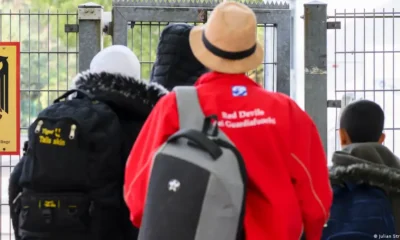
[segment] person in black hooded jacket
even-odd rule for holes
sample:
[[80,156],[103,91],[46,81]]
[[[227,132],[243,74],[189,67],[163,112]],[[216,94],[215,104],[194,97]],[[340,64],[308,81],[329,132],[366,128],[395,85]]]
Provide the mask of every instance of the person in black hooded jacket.
[[190,30],[194,27],[191,25],[182,23],[170,24],[162,31],[157,49],[157,53],[156,60],[152,69],[150,81],[158,83],[162,85],[170,91],[176,86],[193,85],[200,76],[208,71],[195,57],[192,52],[189,43],[189,36]]
[[[193,85],[197,78],[208,70],[193,56],[189,44],[189,33],[192,26],[187,24],[173,24],[166,27],[162,33],[157,51],[157,57],[151,73],[150,84],[140,80],[140,65],[139,61],[132,51],[125,47],[116,45],[105,49],[95,56],[91,63],[90,70],[79,74],[75,79],[72,87],[89,92],[112,107],[120,119],[125,134],[122,149],[122,161],[126,161],[135,140],[152,109],[160,98],[168,92],[165,88],[170,90],[174,87],[180,85]],[[11,173],[9,187],[9,204],[11,208],[11,216],[16,235],[16,240],[19,240],[17,232],[18,227],[16,205],[14,201],[21,191],[19,180],[23,165],[23,157]],[[125,207],[120,220],[124,227],[124,239],[133,240],[137,238],[138,231],[133,226],[129,219],[129,210]]]
[[[168,92],[165,88],[156,83],[150,83],[140,80],[140,65],[139,61],[132,51],[124,46],[115,45],[105,49],[96,55],[91,63],[90,70],[81,74],[74,80],[75,88],[91,93],[99,100],[110,106],[118,116],[123,131],[121,153],[123,164],[124,166],[132,146],[150,112],[160,98]],[[117,220],[123,227],[123,236],[121,239],[127,240],[136,239],[138,235],[138,230],[131,223],[129,219],[129,211],[125,204],[120,204],[123,206],[121,218]],[[124,180],[123,174],[121,177],[121,187]]]

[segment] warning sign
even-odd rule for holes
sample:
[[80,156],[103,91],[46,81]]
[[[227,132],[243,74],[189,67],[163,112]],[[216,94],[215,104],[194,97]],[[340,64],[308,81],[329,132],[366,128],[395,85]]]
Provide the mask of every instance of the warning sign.
[[17,42],[0,42],[0,155],[20,155],[20,97],[20,44]]

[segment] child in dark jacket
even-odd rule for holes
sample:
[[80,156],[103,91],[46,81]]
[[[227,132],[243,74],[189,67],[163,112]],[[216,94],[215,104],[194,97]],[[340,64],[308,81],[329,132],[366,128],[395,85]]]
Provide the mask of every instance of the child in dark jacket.
[[393,238],[393,234],[400,234],[400,161],[389,149],[381,144],[385,141],[384,126],[384,112],[378,104],[367,100],[361,100],[348,105],[341,115],[339,132],[342,150],[334,152],[332,161],[333,165],[330,171],[330,178],[334,192],[334,197],[330,219],[324,230],[323,239],[332,239],[339,240],[350,239],[354,240],[365,239]]

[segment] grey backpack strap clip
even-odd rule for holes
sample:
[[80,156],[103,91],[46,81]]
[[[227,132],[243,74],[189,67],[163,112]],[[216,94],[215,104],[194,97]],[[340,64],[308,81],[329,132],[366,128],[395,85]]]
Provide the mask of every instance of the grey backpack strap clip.
[[179,123],[180,129],[195,129],[200,131],[202,130],[205,117],[200,105],[198,97],[196,88],[189,86],[181,86],[173,88],[176,93],[177,104],[179,119]]
[[[196,88],[191,86],[180,86],[174,88],[173,91],[175,91],[176,95],[180,129],[193,129],[197,130],[202,131],[210,129],[213,131],[212,126],[212,120],[218,121],[217,116],[205,116],[201,107],[198,96]],[[216,136],[217,136],[232,143],[226,135],[215,125]]]

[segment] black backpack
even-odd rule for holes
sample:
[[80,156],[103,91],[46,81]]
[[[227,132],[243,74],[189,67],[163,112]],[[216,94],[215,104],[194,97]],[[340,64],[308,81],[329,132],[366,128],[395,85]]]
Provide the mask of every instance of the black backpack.
[[[117,239],[120,232],[118,220],[122,203],[122,177],[124,167],[121,162],[121,129],[118,117],[107,104],[98,101],[91,95],[81,90],[70,90],[54,101],[54,104],[43,110],[29,128],[29,146],[24,163],[20,183],[23,189],[20,199],[21,209],[19,216],[19,233],[22,239],[71,240],[88,240]],[[77,94],[75,98],[67,100],[71,94]]]

